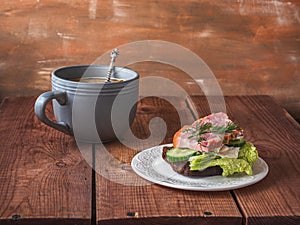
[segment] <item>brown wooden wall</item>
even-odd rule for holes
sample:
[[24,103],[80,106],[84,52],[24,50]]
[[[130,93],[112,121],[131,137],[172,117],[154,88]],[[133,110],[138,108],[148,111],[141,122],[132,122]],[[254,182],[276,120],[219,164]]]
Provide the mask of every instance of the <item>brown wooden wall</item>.
[[[96,58],[104,53],[120,45],[139,40],[160,40],[173,42],[189,49],[202,58],[214,73],[225,95],[251,95],[264,94],[272,96],[296,118],[300,120],[300,1],[272,0],[228,0],[224,1],[214,0],[146,0],[137,1],[129,0],[109,0],[105,1],[97,0],[26,0],[20,1],[2,0],[0,6],[0,97],[26,95],[37,95],[51,88],[50,73],[54,68],[74,64],[86,64],[93,63]],[[142,62],[128,66],[139,72],[141,77],[152,76],[161,76],[176,81],[191,94],[201,94],[202,92],[189,76],[176,68],[163,64],[151,62]]]

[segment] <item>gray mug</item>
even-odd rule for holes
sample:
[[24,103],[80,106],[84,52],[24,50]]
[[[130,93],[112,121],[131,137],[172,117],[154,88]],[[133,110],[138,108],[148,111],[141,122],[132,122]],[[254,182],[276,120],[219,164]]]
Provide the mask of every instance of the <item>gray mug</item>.
[[[46,92],[40,95],[35,102],[34,110],[39,120],[61,132],[74,136],[77,141],[88,143],[98,143],[107,142],[120,137],[130,128],[135,116],[138,98],[139,80],[139,75],[134,71],[126,68],[118,67],[114,68],[112,82],[98,82],[103,78],[105,78],[108,70],[108,66],[96,65],[79,65],[60,68],[52,72],[52,91]],[[51,100],[56,121],[49,120],[45,112],[46,106]]]

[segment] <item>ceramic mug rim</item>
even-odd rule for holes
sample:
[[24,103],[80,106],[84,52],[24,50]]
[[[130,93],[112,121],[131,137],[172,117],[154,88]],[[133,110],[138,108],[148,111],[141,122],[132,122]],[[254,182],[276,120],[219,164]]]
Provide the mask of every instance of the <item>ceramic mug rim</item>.
[[[97,64],[84,64],[80,65],[73,65],[60,67],[52,71],[51,75],[56,78],[60,81],[69,82],[73,84],[77,84],[79,85],[83,84],[94,85],[99,85],[99,83],[92,83],[94,82],[89,83],[77,81],[73,81],[63,77],[57,73],[65,73],[67,69],[68,70],[81,69],[86,68],[86,71],[90,68],[107,69],[106,71],[108,70],[109,66]],[[106,83],[106,84],[115,85],[126,83],[139,78],[139,74],[135,71],[131,69],[124,67],[120,67],[116,66],[115,69],[115,73],[117,74],[124,73],[133,75],[129,78],[130,79],[116,77],[114,78],[123,79],[125,80],[121,82]],[[100,77],[106,77],[106,74],[104,74],[104,75]],[[85,73],[81,73],[84,75],[87,71],[83,72]]]
[[108,66],[102,65],[88,65],[77,65],[60,67],[52,72],[52,89],[70,92],[80,94],[98,94],[100,89],[103,92],[108,92],[112,93],[120,91],[120,89],[126,90],[130,92],[135,88],[137,84],[139,79],[139,75],[136,71],[123,67],[115,67],[115,71],[114,75],[118,75],[114,78],[122,79],[125,81],[119,82],[108,82],[102,83],[92,82],[86,83],[88,82],[73,81],[69,78],[76,78],[84,76],[89,72],[89,69],[93,69],[98,70],[94,77],[103,77],[107,74],[98,74],[99,71],[103,73],[107,71]]

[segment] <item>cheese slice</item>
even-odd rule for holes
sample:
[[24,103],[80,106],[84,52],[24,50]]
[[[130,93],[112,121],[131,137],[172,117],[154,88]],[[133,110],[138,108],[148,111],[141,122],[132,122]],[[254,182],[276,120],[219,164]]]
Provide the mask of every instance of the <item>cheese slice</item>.
[[223,158],[238,158],[238,155],[240,147],[230,147],[225,145],[215,153],[217,154],[217,155]]

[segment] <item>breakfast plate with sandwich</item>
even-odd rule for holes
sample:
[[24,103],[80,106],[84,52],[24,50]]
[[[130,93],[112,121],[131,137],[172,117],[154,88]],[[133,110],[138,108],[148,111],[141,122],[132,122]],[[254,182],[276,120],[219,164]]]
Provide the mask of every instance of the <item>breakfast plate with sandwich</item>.
[[233,121],[229,119],[227,114],[221,112],[211,114],[197,120],[190,125],[186,125],[176,132],[173,137],[173,143],[169,144],[156,146],[142,151],[135,155],[132,161],[131,165],[133,169],[138,175],[147,180],[154,183],[169,187],[187,190],[204,191],[218,191],[231,190],[248,186],[258,182],[264,178],[268,173],[268,166],[264,160],[258,156],[258,152],[254,144],[245,139],[243,129]]

